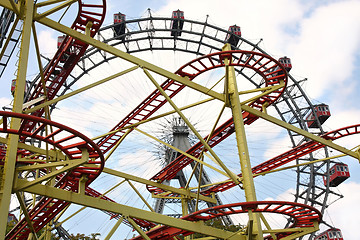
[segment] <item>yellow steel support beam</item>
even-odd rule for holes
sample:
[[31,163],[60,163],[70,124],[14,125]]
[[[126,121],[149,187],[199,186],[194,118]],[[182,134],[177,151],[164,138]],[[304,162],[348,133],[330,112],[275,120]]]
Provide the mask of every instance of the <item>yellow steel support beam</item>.
[[[53,8],[48,10],[45,12],[41,14],[37,14],[35,20],[37,20],[45,17],[62,9],[65,8],[78,1],[79,0],[69,0]],[[64,2],[62,1],[52,1],[55,2]],[[37,4],[36,6],[38,7],[39,5]]]
[[[147,211],[124,205],[84,195],[77,194],[77,193],[68,191],[45,185],[38,184],[33,186],[28,187],[26,191],[32,193],[66,201],[72,203],[90,207],[119,214],[133,218],[137,218],[142,219],[172,227],[183,229],[188,231],[200,233],[219,238],[233,240],[231,239],[245,240],[244,236],[238,234],[234,236],[232,232],[222,230],[207,226],[201,222],[191,222],[162,215],[158,213]],[[26,180],[19,180],[18,184],[23,185]]]
[[[286,237],[280,239],[285,240],[290,240],[297,239],[303,236],[314,232],[318,230],[319,230],[319,223],[316,221],[313,223],[314,227],[302,228],[298,229],[294,229],[294,233]],[[279,229],[281,230],[277,230],[277,232],[292,232],[286,230],[292,230],[290,229]],[[276,231],[275,229],[274,231]]]
[[[285,85],[284,81],[281,81],[281,83],[279,85],[271,87],[272,88],[259,88],[262,89],[266,89],[261,93],[257,95],[242,102],[241,101],[241,105],[247,104],[253,102],[262,97],[268,95],[273,92],[284,87],[285,87]],[[268,106],[268,103],[265,103],[266,107]],[[257,88],[256,90],[258,90]]]
[[[26,1],[20,1],[21,8],[20,11],[25,13],[24,25],[22,35],[20,53],[20,57],[15,90],[13,109],[13,112],[21,113],[24,96],[25,87],[30,43],[32,22],[33,22],[34,2],[30,0]],[[2,177],[0,180],[0,239],[5,239],[6,226],[13,184],[13,181],[15,177],[15,168],[18,144],[19,136],[11,133],[8,137],[7,147],[8,146],[5,159],[4,168],[2,168]],[[10,126],[11,129],[19,129],[22,120],[18,118],[12,118]],[[0,3],[12,4],[7,1],[3,1]]]
[[[82,207],[78,210],[69,216],[67,217],[63,220],[55,225],[52,230],[61,225],[79,213],[87,208],[86,206],[84,207]],[[104,193],[97,197],[97,198],[101,199],[100,198],[104,196],[108,193],[112,191],[112,190],[116,188],[123,183],[127,181],[125,180],[124,180],[112,187]],[[68,205],[65,210],[71,205]]]
[[[264,87],[260,88],[251,89],[243,91],[239,91],[239,95],[243,95],[251,93],[260,92],[264,93],[266,91],[270,91],[272,92],[281,88],[285,87],[285,84],[283,80],[280,80],[280,84],[279,85],[271,86]],[[259,97],[263,95],[261,94],[257,96]],[[243,102],[240,104],[244,104],[244,102]],[[267,95],[266,93],[265,95]]]
[[132,183],[128,180],[127,181],[128,183],[131,187],[137,194],[149,209],[150,211],[155,212],[153,208],[151,206],[141,194]]
[[[46,150],[42,149],[43,148],[38,148],[34,146],[19,142],[18,144],[18,148],[24,149],[34,153],[38,153],[40,155],[46,155]],[[51,159],[61,160],[65,160],[66,158],[66,156],[61,152],[57,150],[49,150],[48,153],[49,157],[53,158]],[[7,143],[7,139],[5,138],[1,138],[0,136],[0,143],[4,143],[5,144]],[[32,159],[28,161],[36,161]],[[47,161],[45,160],[41,160],[41,162]]]
[[182,216],[185,216],[189,214],[188,205],[188,203],[189,199],[187,198],[185,197],[187,196],[181,195],[181,200],[182,212]]
[[322,162],[327,161],[333,159],[343,157],[348,155],[344,154],[341,154],[339,155],[338,155],[326,158],[320,159],[315,160],[306,162],[304,163],[293,165],[281,168],[276,168],[278,169],[271,170],[257,174],[252,175],[254,176],[265,175],[271,173],[287,170],[293,168],[295,168],[301,166],[313,164],[318,162]]
[[[64,166],[68,166],[75,163],[73,162],[75,161],[69,160],[65,161],[62,161],[46,163],[33,165],[21,166],[16,168],[16,171],[29,171],[38,169],[42,169],[54,167]],[[82,163],[84,161],[77,161]],[[31,161],[30,159],[29,161]]]
[[[268,230],[271,230],[271,228],[269,224],[266,219],[262,213],[259,214],[262,221]],[[278,240],[276,236],[273,232],[270,232],[270,234],[273,240]]]
[[55,4],[66,1],[68,0],[47,0],[49,1],[45,1],[38,3],[36,3],[36,8],[47,6],[54,4]]
[[[88,161],[88,159],[86,160],[81,159],[77,160],[69,161],[69,164],[66,166],[62,168],[51,172],[46,174],[45,176],[38,178],[32,181],[21,181],[21,184],[17,184],[17,186],[13,188],[14,193],[15,192],[23,190],[29,187],[30,186],[38,184],[49,179],[51,179],[56,176],[67,171],[68,171],[81,165]],[[18,179],[15,179],[15,181],[18,181]]]
[[252,108],[248,106],[244,105],[243,110],[268,121],[294,132],[299,134],[307,138],[315,141],[325,145],[338,151],[348,155],[355,158],[359,160],[359,154],[355,152],[347,149],[334,143],[330,140],[327,140],[319,136],[317,136],[306,131],[296,127],[288,123],[282,121],[265,113],[259,111]]
[[78,183],[78,194],[85,194],[86,184],[86,183],[88,179],[86,175],[82,175]]
[[[208,143],[215,130],[225,109],[226,105],[224,104],[214,124],[212,129],[209,134],[207,140],[206,138],[206,143]],[[194,175],[197,168],[199,164],[199,162],[197,162],[195,166],[193,168],[191,175],[190,175],[188,180],[185,186],[185,188],[189,188],[188,187],[193,176]],[[205,151],[205,150],[203,147],[201,154],[200,152],[199,158],[202,158]],[[211,156],[211,160],[213,160],[216,164],[215,158],[214,160]],[[200,188],[200,182],[202,181],[199,181],[198,188]]]
[[[150,180],[142,178],[125,173],[115,170],[104,167],[103,172],[119,177],[130,180],[140,183],[160,188],[161,189],[182,195],[184,195],[190,198],[196,198],[196,193],[193,193],[188,190],[182,189],[180,189],[163,184],[154,182]],[[200,199],[207,202],[216,203],[216,199],[200,195]]]
[[105,236],[104,240],[109,240],[113,235],[122,222],[124,218],[123,215],[116,223],[112,228],[109,233]]
[[18,200],[20,204],[20,206],[23,212],[27,223],[29,227],[35,238],[36,239],[38,239],[37,236],[36,232],[33,226],[32,222],[28,213],[28,211],[25,203],[22,196],[21,196],[19,192],[17,192],[16,195]]
[[136,70],[138,67],[139,66],[135,66],[120,72],[112,75],[96,82],[88,85],[84,87],[78,89],[51,100],[45,102],[23,112],[27,114],[30,113],[31,113],[50,105],[58,102],[65,99],[85,91],[89,89],[104,83],[113,79],[121,76],[132,71]]
[[[92,140],[95,140],[120,131],[133,128],[145,123],[161,118],[177,112],[174,110],[168,112],[161,114],[160,114],[154,117],[146,119],[136,123],[129,125],[126,126],[122,128],[116,129],[118,130],[111,131],[107,133],[100,135],[96,137],[92,138]],[[202,100],[198,102],[179,108],[181,111],[198,105],[214,100],[214,98],[207,98],[209,99]]]
[[123,141],[132,130],[133,129],[128,129],[122,137],[121,135],[121,137],[117,142],[113,148],[112,146],[112,148],[109,152],[105,158],[105,160],[106,162],[115,151],[118,147]]
[[0,1],[0,6],[1,6],[8,9],[12,11],[22,19],[20,16],[20,7],[19,9],[20,1],[16,5],[15,1],[11,0],[4,0]]
[[[252,172],[248,149],[244,125],[244,121],[242,117],[242,110],[240,101],[238,91],[234,68],[233,66],[229,66],[231,60],[226,57],[224,61],[226,68],[226,82],[229,84],[224,88],[228,90],[229,104],[231,108],[235,127],[235,133],[242,175],[243,179],[242,181],[245,194],[246,201],[257,201],[256,197],[254,181],[253,180]],[[258,213],[253,215],[254,220],[253,224],[254,230],[253,228],[257,240],[263,239],[262,228],[260,223],[260,219]],[[226,44],[222,50],[227,50],[231,49],[229,44]],[[249,218],[252,214],[249,210]],[[253,233],[249,233],[249,235]]]
[[50,19],[45,17],[46,18],[37,19],[38,22],[63,33],[73,37],[106,52],[132,63],[145,69],[147,69],[158,74],[162,76],[173,80],[191,88],[222,101],[224,100],[223,94],[213,91],[199,84],[195,83],[191,81],[186,77],[182,77],[148,62],[124,52],[114,47],[102,42],[85,35],[77,31],[63,25]]
[[147,240],[151,240],[141,228],[129,217],[126,216],[125,218],[134,228],[143,238]]

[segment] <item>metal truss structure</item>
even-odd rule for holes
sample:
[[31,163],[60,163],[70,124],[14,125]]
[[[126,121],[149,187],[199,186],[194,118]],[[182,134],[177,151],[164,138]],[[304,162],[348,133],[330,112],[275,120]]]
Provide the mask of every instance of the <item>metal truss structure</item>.
[[[182,235],[186,237],[198,233],[214,238],[227,239],[293,239],[312,234],[318,230],[330,195],[341,197],[329,189],[329,182],[324,186],[318,186],[316,179],[327,175],[331,159],[328,155],[327,148],[335,149],[344,155],[359,159],[358,150],[349,150],[333,142],[339,138],[359,133],[360,125],[355,125],[324,133],[319,122],[315,133],[307,130],[305,116],[315,109],[300,86],[304,80],[298,81],[288,74],[282,65],[258,46],[240,37],[237,46],[225,42],[225,35],[231,33],[207,23],[184,19],[184,29],[173,29],[169,26],[173,18],[150,17],[126,21],[127,31],[122,35],[114,35],[114,25],[101,27],[105,17],[106,1],[53,0],[49,1],[13,0],[0,0],[0,5],[17,15],[2,49],[7,48],[14,32],[18,31],[17,23],[22,21],[20,53],[12,111],[1,111],[0,140],[1,173],[0,178],[0,238],[11,239],[37,239],[42,237],[51,238],[51,227],[72,203],[101,210],[118,221],[105,238],[110,238],[122,222],[134,228],[139,235],[136,239],[168,239]],[[111,130],[96,137],[91,138],[69,126],[52,120],[55,105],[116,78],[120,79],[134,72],[138,72],[153,85],[154,90],[128,114],[115,124]],[[135,134],[141,134],[165,145],[180,153],[174,160],[149,179],[105,167],[113,153]],[[261,119],[286,129],[293,145],[292,149],[254,166],[250,159],[245,126],[253,125]],[[293,163],[298,175],[295,202],[275,201],[258,201],[253,178],[288,169],[288,163]],[[199,141],[187,150],[181,150],[156,138],[145,130],[147,124],[172,114],[179,116]],[[118,177],[129,183],[150,211],[120,203],[93,189],[90,185],[103,173]],[[190,164],[207,168],[226,179],[217,183],[179,188],[162,183],[172,179]],[[51,60],[43,67],[38,44],[36,23],[66,34],[64,39]],[[212,127],[205,137],[200,134],[186,115],[187,110],[209,102],[217,102],[220,106],[219,114],[211,121]],[[192,59],[173,72],[140,58],[136,54],[164,50],[192,55]],[[142,183],[154,198],[181,199],[183,216],[179,218],[158,214],[139,192],[132,182]],[[235,188],[244,193],[245,199],[239,203],[234,202],[208,208],[195,208],[195,212],[188,214],[187,208],[190,201],[216,203],[215,194]],[[237,233],[211,227],[202,222],[221,217],[229,217],[235,215],[247,215],[247,220]],[[119,71],[98,81],[75,87],[87,74],[100,68],[111,61],[123,61]],[[230,140],[238,154],[239,169],[231,169],[225,164],[215,147]],[[16,195],[24,216],[12,230],[5,236],[7,218],[12,193]],[[35,49],[40,74],[25,88],[31,47]],[[79,5],[74,22],[69,28],[53,18],[74,5]],[[178,96],[187,89],[206,97],[185,106],[178,107]],[[290,219],[288,225],[281,228],[273,228],[266,217],[270,213],[282,214]],[[211,72],[221,72],[220,80],[216,79],[210,85],[199,79]],[[43,197],[27,206],[22,196],[24,192]],[[316,159],[313,154],[321,151],[324,159]],[[275,109],[278,117],[270,116],[270,109]],[[170,36],[174,30],[183,33]],[[240,78],[248,84],[238,84]],[[165,112],[166,107],[171,107],[171,111]],[[209,164],[209,159],[213,160],[214,164]],[[43,235],[38,234],[44,228]]]

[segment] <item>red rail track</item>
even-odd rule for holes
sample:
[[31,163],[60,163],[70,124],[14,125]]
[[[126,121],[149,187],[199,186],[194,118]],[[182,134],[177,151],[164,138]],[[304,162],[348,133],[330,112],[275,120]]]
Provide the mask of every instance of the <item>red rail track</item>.
[[[46,87],[46,94],[43,85],[41,81],[38,82],[31,94],[26,101],[29,101],[45,95],[47,100],[53,99],[64,84],[67,78],[85,52],[88,46],[88,44],[75,39],[69,36],[66,36],[53,58],[49,63],[44,71],[44,79]],[[80,32],[85,33],[86,26],[89,22],[93,23],[89,30],[90,30],[90,36],[93,37],[99,29],[104,21],[106,9],[106,0],[102,0],[102,4],[97,5],[93,4],[87,4],[86,1],[82,1],[78,0],[79,7],[77,16],[71,27],[73,29]],[[36,128],[35,123],[26,121],[22,123],[24,130],[26,131]],[[45,110],[42,108],[30,114],[32,115],[41,117]]]
[[[247,202],[228,204],[209,208],[198,211],[183,217],[180,219],[191,221],[206,221],[215,218],[228,215],[246,213],[250,210],[253,212],[262,213],[273,213],[287,215],[294,221],[290,228],[297,228],[314,227],[314,221],[320,222],[322,217],[320,212],[315,208],[304,204],[280,201],[257,201],[255,202]],[[172,227],[166,226],[162,226],[146,232],[147,236],[151,239],[163,240],[172,238],[180,234],[184,236],[192,234],[193,232]],[[290,232],[286,233],[281,233],[281,238],[290,235],[295,232]],[[144,239],[140,236],[131,239],[134,240]],[[270,236],[266,239],[272,239]],[[280,233],[276,235],[280,237]]]
[[[0,132],[10,134],[16,134],[25,138],[30,137],[46,143],[50,145],[64,153],[70,161],[82,158],[82,149],[86,148],[89,153],[89,159],[84,166],[81,165],[73,170],[63,173],[58,176],[59,181],[56,183],[56,187],[67,190],[77,191],[79,181],[82,176],[86,176],[87,180],[86,185],[90,184],[101,172],[104,166],[104,158],[102,153],[98,146],[90,139],[77,131],[58,123],[42,118],[24,114],[0,111],[3,121]],[[47,223],[68,204],[64,201],[43,197],[29,213],[30,218],[33,222],[34,227],[36,231],[40,229]],[[7,234],[7,239],[23,239],[27,237],[30,231],[24,218]],[[35,122],[40,127],[32,131],[26,131],[22,128],[18,129],[12,129],[7,126],[10,118],[18,118],[30,122]],[[54,131],[45,136],[39,134],[40,129],[51,127]],[[32,153],[26,150],[20,150],[22,156],[28,156],[30,161]],[[47,156],[36,156],[37,159],[45,158]],[[41,170],[46,174],[46,169]]]

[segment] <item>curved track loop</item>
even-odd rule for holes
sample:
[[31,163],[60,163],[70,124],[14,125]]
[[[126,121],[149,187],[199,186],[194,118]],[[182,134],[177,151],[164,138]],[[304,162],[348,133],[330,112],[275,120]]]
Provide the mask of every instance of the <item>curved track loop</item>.
[[[280,97],[285,88],[287,81],[287,75],[285,70],[282,65],[272,58],[267,55],[260,53],[248,51],[236,50],[210,54],[194,60],[180,68],[176,73],[187,76],[191,79],[208,70],[220,67],[224,67],[224,63],[223,59],[226,57],[233,59],[231,65],[249,68],[253,70],[263,78],[265,82],[264,86],[274,86],[280,84],[280,80],[284,80],[285,86],[267,95],[261,97],[248,105],[258,110],[262,111],[262,106],[266,103],[270,105]],[[193,161],[193,160],[183,155],[181,155],[158,173],[150,180],[161,182],[172,179],[176,174],[179,171]],[[215,146],[233,133],[234,129],[233,119],[231,118],[215,130],[208,143],[211,148]],[[186,152],[198,158],[203,149],[203,146],[200,141]],[[258,117],[252,115],[246,112],[243,112],[244,124],[251,125]],[[157,193],[163,192],[162,190],[148,185],[147,187],[150,192]],[[207,139],[208,135],[204,138]]]
[[[0,111],[0,115],[3,119],[2,127],[0,128],[0,132],[10,134],[16,134],[23,137],[36,139],[49,144],[58,149],[67,156],[69,160],[81,159],[82,149],[87,149],[90,159],[86,162],[87,166],[80,166],[57,177],[58,181],[56,187],[67,190],[73,191],[77,191],[79,179],[83,176],[87,176],[87,180],[86,185],[90,184],[101,172],[104,166],[104,157],[97,145],[90,139],[77,131],[58,123],[42,118],[24,114]],[[67,203],[59,200],[43,197],[40,201],[29,213],[31,219],[36,230],[40,229],[55,216],[51,214],[45,214],[50,212],[55,214],[62,210]],[[10,118],[19,118],[39,125],[39,127],[33,131],[27,131],[22,128],[18,129],[20,130],[8,128],[7,124]],[[8,239],[23,239],[27,237],[30,230],[27,226],[26,220],[22,219],[8,234]],[[46,136],[39,135],[40,130],[50,126],[54,131]],[[17,152],[24,157],[29,157],[31,163],[31,154],[38,154],[23,150]],[[40,169],[41,175],[46,175],[47,169]],[[42,158],[46,158],[46,156],[36,156],[37,159]]]
[[[314,221],[320,222],[322,217],[320,212],[315,208],[304,204],[280,201],[257,201],[255,202],[248,202],[228,204],[209,208],[198,211],[183,217],[180,219],[191,221],[206,221],[215,218],[228,215],[246,213],[250,210],[253,212],[264,213],[273,213],[282,214],[290,217],[294,221],[290,228],[297,228],[297,229],[310,227],[314,227]],[[150,239],[170,239],[180,234],[184,236],[194,233],[183,230],[166,226],[161,226],[146,233]],[[289,233],[276,234],[280,238],[287,236],[294,232],[287,232]],[[131,240],[138,240],[143,239],[141,235]],[[273,238],[267,237],[268,240]]]
[[[64,84],[70,73],[86,50],[88,45],[67,35],[58,49],[54,57],[49,63],[44,71],[44,77],[46,88],[45,90],[40,80],[34,90],[29,96],[26,96],[26,102],[45,95],[47,100],[53,99]],[[100,5],[91,4],[86,0],[84,1],[78,0],[79,7],[77,16],[71,27],[73,29],[80,32],[85,33],[86,25],[91,21],[90,36],[94,36],[101,26],[105,18],[106,6],[106,1],[102,0]],[[69,204],[67,202],[49,198],[43,197],[29,213],[34,222],[34,226],[37,231],[44,226],[63,209]],[[68,190],[77,191],[78,183],[81,176],[88,175],[87,185],[96,178],[103,168],[103,154],[99,151],[97,156],[101,159],[96,162],[101,166],[93,168],[85,167],[80,167],[58,180],[56,186]],[[33,120],[24,116],[20,130],[21,133],[28,133],[31,135],[21,134],[20,141],[24,141],[28,137],[33,137],[45,127],[44,122],[39,119]],[[23,218],[7,235],[7,239],[26,239],[30,230]],[[80,150],[69,151],[79,146],[73,145],[65,146],[70,150],[64,149],[68,154],[72,155],[81,154]],[[33,116],[42,117],[45,109],[41,109],[30,114]],[[68,135],[67,139],[63,139],[64,142],[75,137]],[[55,135],[63,131],[49,133]],[[58,140],[57,144],[61,144],[61,140]],[[49,139],[54,136],[48,136]],[[97,150],[100,149],[95,145]]]
[[[67,78],[85,52],[89,44],[84,43],[69,36],[66,36],[56,53],[53,59],[49,63],[44,71],[44,79],[46,86],[46,92],[40,80],[34,89],[34,91],[26,97],[26,101],[30,101],[46,95],[47,100],[53,99],[64,84]],[[106,6],[106,0],[102,0],[102,4],[97,5],[93,4],[88,4],[84,1],[78,0],[79,10],[76,18],[71,27],[73,29],[79,32],[85,33],[86,26],[89,22],[93,23],[90,29],[90,36],[93,37],[97,32],[101,26],[105,18]],[[34,122],[22,122],[22,127],[27,131],[35,128]],[[33,112],[32,115],[41,117],[44,113],[44,109],[40,109],[40,110]]]
[[[25,114],[4,111],[0,111],[0,115],[3,120],[3,122],[0,128],[0,132],[10,134],[16,134],[20,136],[36,139],[49,144],[60,150],[71,160],[80,159],[82,153],[81,149],[86,148],[89,153],[89,158],[99,158],[99,160],[89,162],[87,163],[100,164],[99,168],[85,173],[89,175],[89,180],[93,180],[99,175],[103,168],[104,164],[104,157],[97,145],[89,138],[79,132],[64,125],[46,119]],[[7,126],[8,122],[10,122],[10,118],[16,118],[32,122],[39,125],[39,127],[33,131],[27,131],[23,128],[17,129],[12,129]],[[46,128],[52,128],[54,131],[45,136],[39,134],[40,131]],[[32,154],[31,152],[20,150],[20,151],[24,156],[28,156]],[[87,168],[82,168],[78,170],[86,169]]]
[[[264,86],[275,86],[279,84],[281,80],[287,81],[287,75],[285,70],[281,64],[270,56],[257,52],[238,50],[226,51],[209,54],[194,60],[185,65],[174,73],[184,77],[188,77],[191,81],[197,76],[207,71],[221,67],[225,67],[224,58],[230,58],[234,61],[230,65],[252,69],[264,79]],[[110,131],[114,131],[139,122],[148,118],[167,102],[162,96],[159,90],[155,90],[129,114]],[[125,134],[126,130],[122,130],[102,138],[98,142],[100,149],[105,153],[111,149],[120,139]],[[266,102],[270,104],[277,100],[284,90],[284,87],[280,89],[260,98],[251,104],[251,106],[259,110],[261,110],[263,104]],[[160,85],[164,91],[172,98],[186,86],[169,79]]]

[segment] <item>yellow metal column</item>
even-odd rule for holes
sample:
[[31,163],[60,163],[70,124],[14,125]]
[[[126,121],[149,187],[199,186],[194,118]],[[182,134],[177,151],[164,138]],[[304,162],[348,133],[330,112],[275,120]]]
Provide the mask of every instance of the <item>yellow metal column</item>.
[[[24,17],[20,16],[24,21],[20,52],[20,57],[15,90],[13,112],[21,113],[22,109],[26,80],[26,74],[28,61],[30,41],[31,32],[31,28],[33,20],[34,3],[33,0],[23,0],[19,3],[21,8],[19,13],[25,13]],[[9,208],[10,204],[13,182],[15,175],[15,168],[19,136],[17,135],[10,134],[8,138],[7,149],[3,171],[1,174],[0,189],[0,239],[5,239],[6,228]],[[10,124],[12,129],[18,129],[21,123],[21,119],[12,119]]]
[[[234,68],[235,67],[229,66],[231,59],[225,57],[226,75],[225,94],[227,94],[229,107],[231,107],[235,128],[235,132],[237,143],[238,152],[240,160],[241,169],[243,180],[242,182],[246,197],[246,201],[257,201],[255,192],[255,188],[252,174],[250,160],[248,150],[244,125],[244,121],[242,117],[242,112],[237,85]],[[263,239],[262,230],[258,214],[254,214],[250,211],[249,216],[251,220],[252,217],[254,221],[253,224],[254,234],[256,234],[256,239]],[[231,50],[230,46],[231,45],[227,44],[223,47],[223,51]],[[252,239],[252,234],[250,231],[249,234],[248,239]]]

